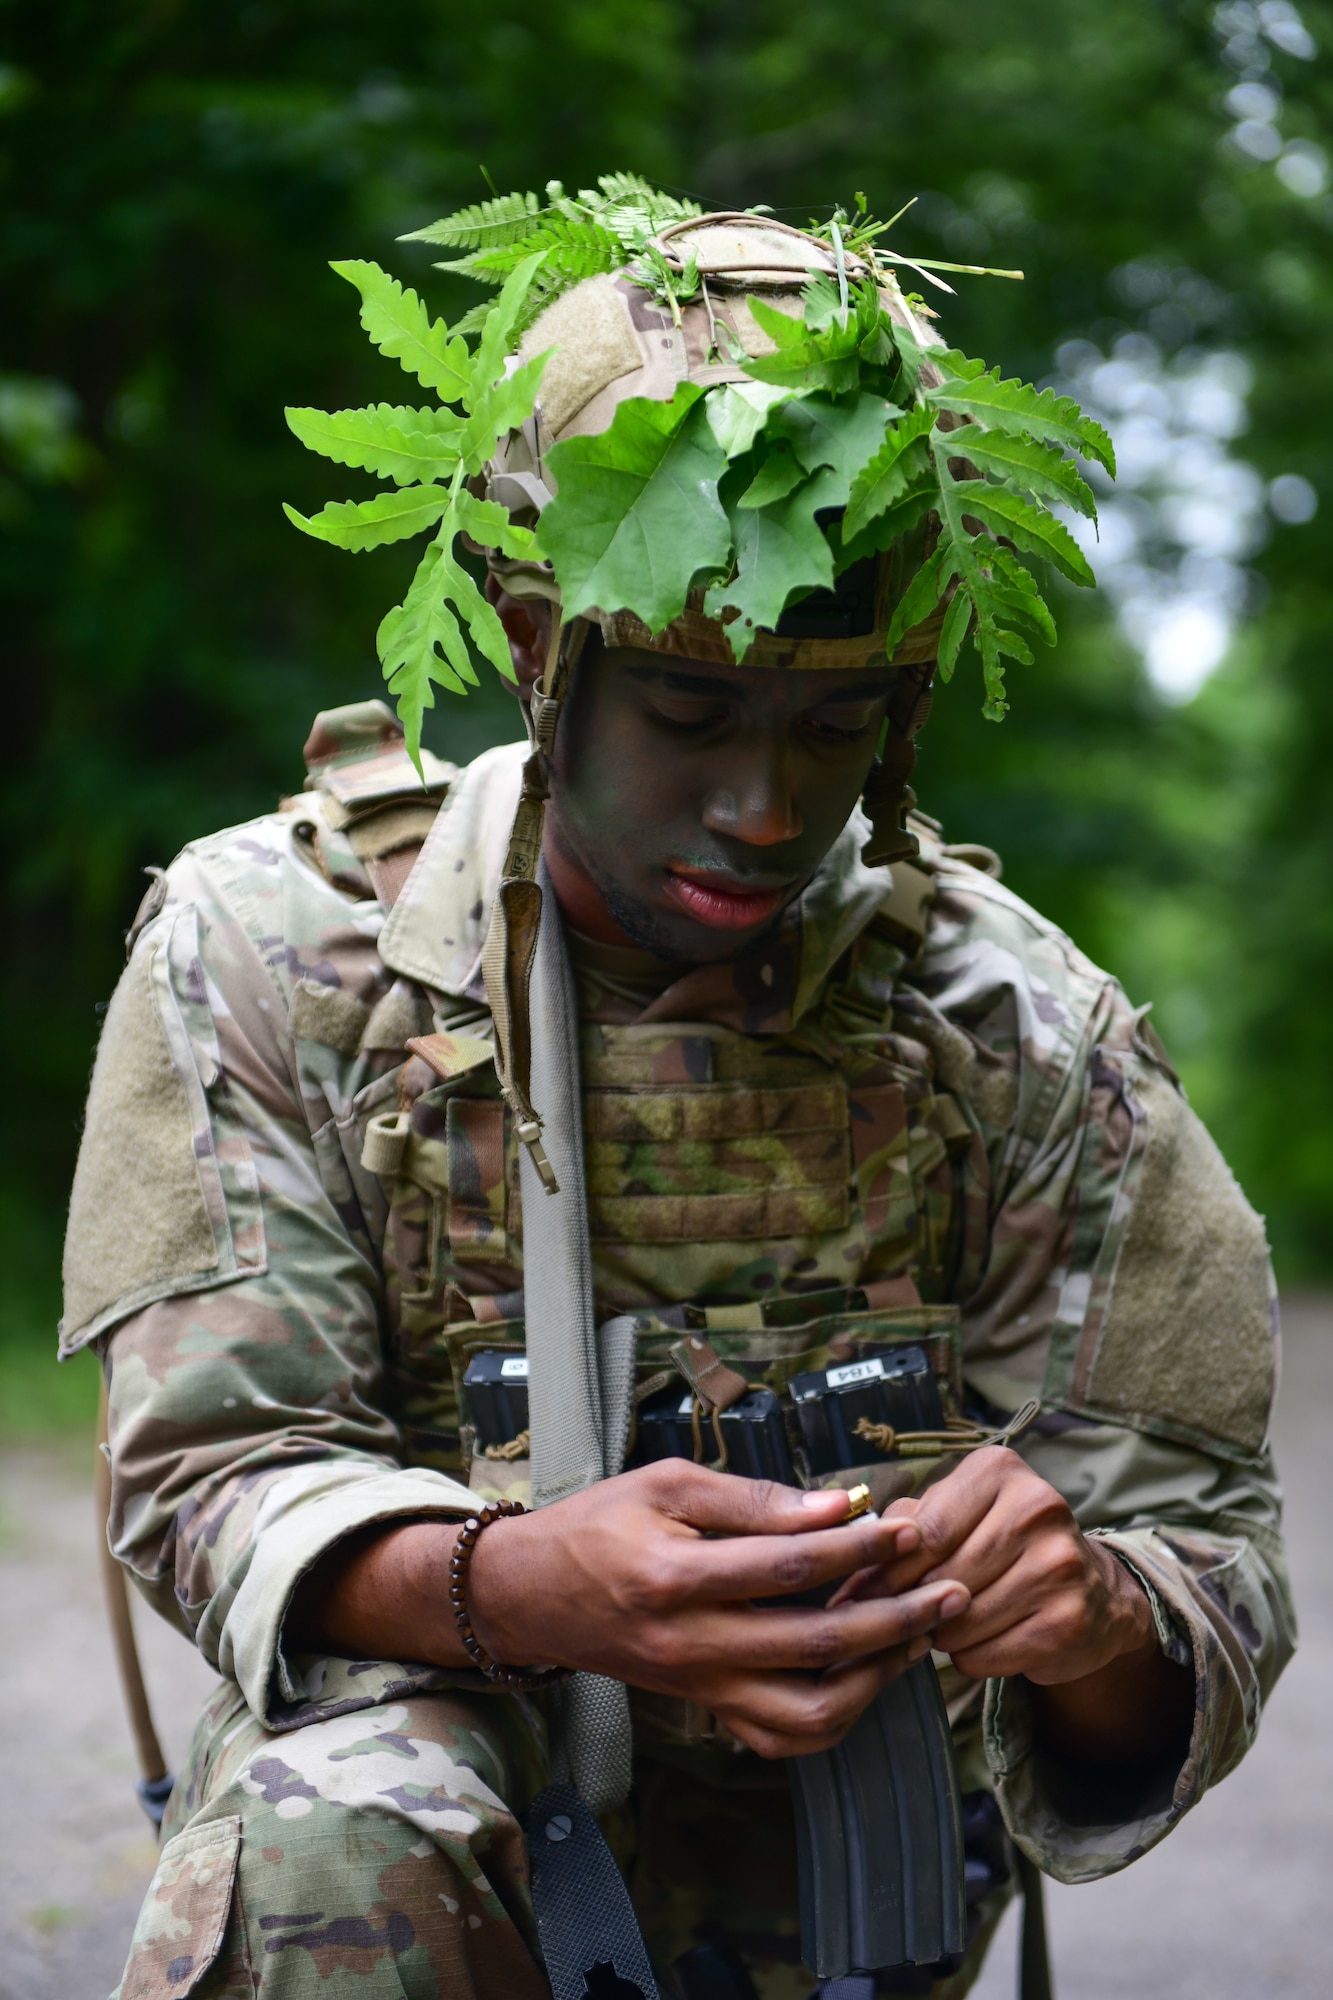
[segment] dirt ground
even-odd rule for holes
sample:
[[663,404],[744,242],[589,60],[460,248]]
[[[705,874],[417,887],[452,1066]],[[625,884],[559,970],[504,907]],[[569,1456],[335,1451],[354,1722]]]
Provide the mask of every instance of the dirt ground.
[[[1273,1700],[1259,1745],[1246,1764],[1157,1850],[1120,1876],[1088,1888],[1048,1890],[1057,1987],[1062,2000],[1323,2000],[1330,1987],[1323,1921],[1333,1874],[1333,1569],[1327,1527],[1333,1499],[1327,1426],[1333,1414],[1333,1298],[1290,1300],[1278,1440],[1287,1486],[1292,1561],[1303,1631],[1302,1649]],[[8,1448],[0,1476],[0,2000],[102,2000],[116,1983],[140,1896],[152,1870],[154,1847],[132,1792],[132,1760],[102,1616],[92,1538],[90,1451]],[[139,1626],[161,1731],[170,1756],[179,1758],[212,1675],[184,1641],[145,1616]],[[1008,2000],[1014,1990],[1015,1928],[1004,1927],[977,1992],[977,2000]]]

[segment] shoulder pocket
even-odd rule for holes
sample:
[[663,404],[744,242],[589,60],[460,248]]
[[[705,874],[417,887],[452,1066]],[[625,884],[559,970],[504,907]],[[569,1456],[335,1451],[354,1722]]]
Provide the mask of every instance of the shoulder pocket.
[[60,1351],[69,1354],[119,1321],[164,1296],[211,1288],[265,1270],[266,1254],[258,1180],[244,1127],[226,1085],[199,952],[197,912],[189,905],[163,916],[143,933],[108,1009],[92,1076],[82,1144],[71,1195],[64,1264],[65,1304]]
[[[1154,1062],[1116,1052],[1112,1058],[1124,1074],[1124,1098],[1135,1125],[1092,1285],[1069,1392],[1058,1400],[1073,1411],[1237,1458],[1250,1458],[1265,1444],[1276,1378],[1276,1308],[1263,1221],[1249,1205],[1212,1138],[1164,1071]],[[1097,1175],[1100,1162],[1089,1158],[1082,1179]]]

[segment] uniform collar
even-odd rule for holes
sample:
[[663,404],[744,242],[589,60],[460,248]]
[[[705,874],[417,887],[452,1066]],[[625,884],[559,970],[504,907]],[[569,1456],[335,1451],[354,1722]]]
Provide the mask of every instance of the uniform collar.
[[[490,749],[467,766],[452,785],[414,867],[381,932],[378,949],[387,968],[440,992],[484,1002],[481,956],[519,794],[526,742]],[[887,868],[866,868],[858,853],[870,830],[858,807],[804,893],[774,933],[723,965],[692,968],[671,984],[643,1013],[643,1021],[711,1020],[750,1033],[781,1033],[793,1026],[816,1000],[835,964],[889,895],[893,881]]]
[[380,933],[379,953],[387,968],[447,995],[485,1000],[480,963],[492,904],[496,896],[520,790],[522,767],[529,752],[526,741],[499,746],[475,758],[453,782],[412,870]]

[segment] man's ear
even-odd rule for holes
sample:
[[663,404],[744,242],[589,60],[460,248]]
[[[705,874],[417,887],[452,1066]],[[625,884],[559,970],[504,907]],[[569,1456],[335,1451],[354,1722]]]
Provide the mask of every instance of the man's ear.
[[551,607],[542,599],[515,599],[508,594],[496,577],[488,574],[484,587],[486,596],[497,612],[509,643],[512,660],[518,680],[520,697],[526,700],[545,668],[550,635]]

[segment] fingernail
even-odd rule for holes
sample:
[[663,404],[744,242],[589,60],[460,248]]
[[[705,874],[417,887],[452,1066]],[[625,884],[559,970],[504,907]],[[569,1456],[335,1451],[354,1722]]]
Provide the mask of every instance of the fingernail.
[[825,1512],[829,1512],[829,1503],[836,1498],[845,1502],[845,1493],[840,1489],[814,1489],[801,1492],[799,1501],[803,1507],[818,1508]]
[[948,1620],[961,1615],[967,1608],[970,1601],[968,1593],[960,1587],[953,1587],[942,1599],[939,1606],[939,1615],[942,1620]]

